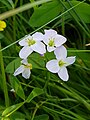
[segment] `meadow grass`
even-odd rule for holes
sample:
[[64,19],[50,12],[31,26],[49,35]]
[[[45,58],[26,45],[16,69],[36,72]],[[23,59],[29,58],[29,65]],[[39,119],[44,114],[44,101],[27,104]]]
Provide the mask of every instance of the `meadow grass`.
[[[90,120],[90,76],[90,52],[89,48],[90,38],[90,8],[89,1],[78,1],[70,0],[72,1],[66,0],[67,1],[61,0],[29,0],[25,0],[27,1],[21,0],[0,0],[0,20],[4,20],[8,26],[3,30],[5,31],[0,31],[0,119],[3,120],[62,120]],[[43,33],[44,29],[54,29],[60,34],[66,37],[68,41],[63,45],[67,48],[68,56],[76,56],[76,61],[73,65],[68,67],[69,76],[70,76],[67,82],[63,81],[55,74],[51,73],[46,69],[45,65],[48,60],[55,58],[53,52],[45,54],[45,56],[41,56],[37,53],[33,53],[29,56],[29,60],[33,65],[33,69],[31,70],[31,74],[30,78],[26,80],[20,75],[16,77],[13,74],[16,69],[20,66],[20,62],[21,60],[18,55],[21,48],[18,43],[21,40],[27,35],[32,34],[38,31]],[[12,88],[16,91],[11,91]]]

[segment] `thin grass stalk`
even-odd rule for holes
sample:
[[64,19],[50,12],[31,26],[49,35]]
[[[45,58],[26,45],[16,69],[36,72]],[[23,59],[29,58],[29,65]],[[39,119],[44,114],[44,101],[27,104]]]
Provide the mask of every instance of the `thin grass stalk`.
[[37,103],[36,106],[36,107],[32,115],[32,116],[31,120],[34,120],[35,115],[39,107]]
[[[81,103],[90,111],[90,104],[86,102],[88,101],[86,100],[80,96],[72,90],[70,90],[70,91],[64,88],[60,87],[54,83],[50,83],[49,81],[48,86],[49,86],[53,87],[60,91],[62,91],[62,92],[67,94],[67,95],[71,96],[76,100],[77,100]],[[44,80],[33,75],[33,79],[34,78],[44,83],[46,82]],[[68,89],[69,89],[69,88],[68,87]]]
[[[81,23],[76,19],[75,18],[70,12],[70,10],[69,12],[67,6],[61,1],[63,0],[59,0],[64,7],[65,7],[66,11],[68,11],[71,16],[73,17],[71,18],[74,18],[77,23],[86,34],[89,38],[90,36],[90,35],[82,25],[83,24],[79,24]],[[82,1],[84,2],[86,0]],[[75,8],[74,6],[73,10]]]
[[77,52],[81,53],[86,52],[90,52],[90,50],[68,50],[68,52]]
[[[90,31],[85,23],[78,14],[75,9],[72,9],[72,10],[76,15],[82,23],[87,31],[90,32]],[[67,1],[71,8],[72,7],[73,7],[72,3],[68,0]]]
[[15,8],[18,2],[18,0],[15,0],[14,8]]
[[[9,99],[8,92],[6,79],[4,67],[3,56],[1,51],[0,53],[0,61],[1,67],[2,79],[3,91],[4,91],[5,103],[6,107],[10,106],[9,105]],[[0,50],[1,48],[1,42],[0,44]]]
[[62,113],[66,112],[70,114],[75,117],[77,118],[75,119],[85,120],[85,119],[71,111],[69,110],[71,109],[67,109],[65,108],[60,106],[53,103],[47,102],[46,100],[45,104],[47,104],[53,106],[62,110],[63,110]]

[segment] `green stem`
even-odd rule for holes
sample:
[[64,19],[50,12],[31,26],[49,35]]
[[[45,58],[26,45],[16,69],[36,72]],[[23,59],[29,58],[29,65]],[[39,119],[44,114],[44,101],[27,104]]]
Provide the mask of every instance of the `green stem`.
[[39,107],[37,103],[36,106],[36,107],[33,113],[31,120],[33,120],[37,111]]
[[90,52],[90,50],[68,50],[68,52],[83,52],[81,53],[86,52]]
[[[36,6],[33,7],[34,10],[38,8],[37,4]],[[35,2],[35,0],[30,0],[31,3]]]
[[16,19],[14,15],[13,18],[13,40],[16,41],[16,23],[15,25]]
[[[3,90],[4,91],[5,103],[6,107],[10,106],[9,105],[9,99],[7,87],[6,79],[4,67],[3,56],[1,51],[0,53],[0,60],[1,66],[2,78]],[[0,44],[0,50],[1,48],[1,42]]]

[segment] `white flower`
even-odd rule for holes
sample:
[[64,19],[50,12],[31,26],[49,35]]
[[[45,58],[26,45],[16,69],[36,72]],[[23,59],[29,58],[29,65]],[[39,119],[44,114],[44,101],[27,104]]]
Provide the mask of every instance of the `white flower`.
[[68,72],[66,67],[74,63],[75,61],[75,56],[67,57],[67,51],[65,47],[63,46],[61,46],[57,48],[54,52],[54,53],[56,57],[56,59],[50,60],[51,61],[47,62],[46,67],[50,72],[54,73],[58,73],[58,75],[63,81],[67,81],[69,78]]
[[31,36],[29,35],[24,38],[24,39],[19,42],[20,45],[23,46],[24,46],[19,53],[20,58],[25,59],[34,51],[40,54],[44,54],[46,52],[45,45],[41,42],[43,39],[43,34],[39,32],[37,32]]
[[13,89],[9,90],[14,93],[16,91]]
[[55,30],[51,29],[49,30],[44,30],[45,32],[44,36],[43,41],[47,46],[48,53],[49,52],[51,52],[55,50],[56,48],[57,47],[58,47],[65,43],[66,42],[66,38],[64,36],[57,34],[57,32]]
[[20,67],[15,70],[14,75],[15,76],[20,75],[18,74],[22,73],[22,76],[26,79],[28,79],[30,77],[31,71],[30,71],[32,68],[32,64],[28,63],[27,60],[28,59],[25,59],[20,62],[22,63]]

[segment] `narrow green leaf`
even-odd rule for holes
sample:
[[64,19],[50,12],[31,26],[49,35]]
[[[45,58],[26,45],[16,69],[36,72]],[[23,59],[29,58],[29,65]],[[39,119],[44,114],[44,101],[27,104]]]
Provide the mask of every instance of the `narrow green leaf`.
[[36,120],[49,120],[49,116],[47,114],[43,114],[38,116],[37,116],[33,119]]
[[27,104],[28,103],[34,98],[37,96],[38,96],[44,93],[44,91],[42,89],[38,88],[34,88],[32,92],[30,94],[26,100]]
[[12,0],[8,0],[8,1],[12,7],[13,8],[14,8],[14,4]]
[[10,82],[12,87],[15,91],[18,96],[24,100],[25,100],[25,96],[24,91],[18,79],[12,75],[10,75]]
[[26,115],[20,112],[17,111],[15,112],[10,116],[10,120],[25,120],[26,116]]
[[15,69],[19,67],[20,65],[20,58],[18,58],[9,63],[6,67],[6,72],[9,73],[14,73]]
[[15,105],[13,105],[5,109],[2,114],[2,117],[8,117],[9,116],[21,107],[25,102],[20,102],[22,103],[19,103]]
[[[90,23],[90,11],[89,13],[90,9],[90,5],[86,3],[83,3],[81,4],[75,8],[76,12],[85,23]],[[71,1],[71,2],[73,6],[81,2],[79,1]],[[64,2],[67,7],[70,8],[69,4],[66,2]],[[75,17],[80,21],[76,15],[72,12],[73,16]]]

